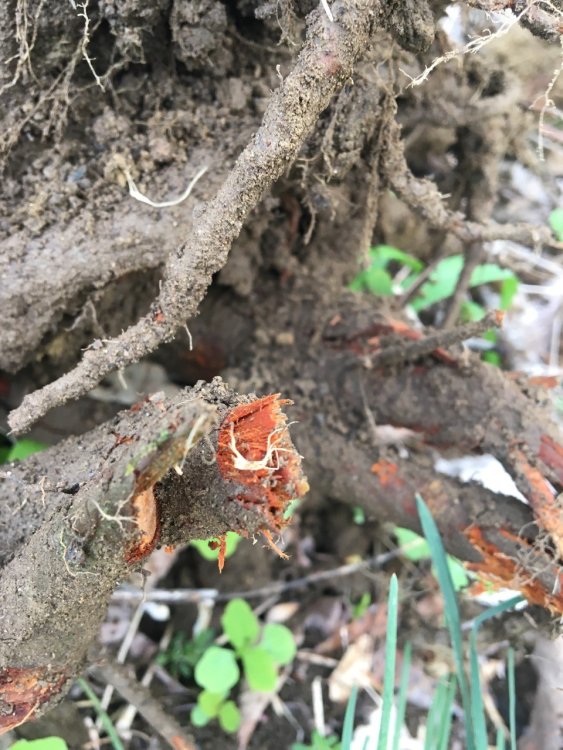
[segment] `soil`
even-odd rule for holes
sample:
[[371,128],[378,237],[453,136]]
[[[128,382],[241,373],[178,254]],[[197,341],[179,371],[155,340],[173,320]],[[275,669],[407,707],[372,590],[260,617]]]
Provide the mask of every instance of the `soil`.
[[[434,487],[450,550],[475,563],[481,557],[462,531],[478,517],[502,550],[499,517],[531,544],[542,534],[537,508],[518,508],[517,502],[435,475],[434,454],[491,453],[512,470],[516,445],[535,468],[546,435],[557,447],[557,428],[550,422],[551,404],[535,390],[450,347],[448,368],[433,353],[375,371],[369,342],[394,335],[384,328],[389,319],[407,318],[397,299],[359,300],[345,291],[373,243],[395,244],[427,262],[468,249],[458,234],[436,220],[428,178],[449,196],[447,209],[486,224],[493,216],[516,225],[523,200],[512,210],[508,165],[532,166],[550,186],[546,200],[525,218],[545,228],[549,210],[556,206],[558,166],[538,164],[525,137],[537,127],[527,106],[548,85],[557,56],[520,85],[511,71],[511,50],[440,66],[424,87],[407,88],[403,71],[413,78],[451,45],[432,20],[444,3],[397,2],[380,5],[342,41],[321,11],[315,11],[306,59],[296,64],[304,86],[282,97],[307,32],[306,15],[317,5],[304,0],[265,3],[254,0],[139,0],[63,3],[52,0],[9,0],[0,6],[0,257],[0,427],[10,441],[7,416],[24,397],[71,371],[86,351],[94,354],[141,318],[157,320],[182,304],[183,287],[167,308],[154,302],[179,268],[192,286],[190,327],[157,348],[142,362],[158,372],[156,384],[137,387],[142,393],[192,385],[220,374],[238,394],[281,392],[296,402],[289,410],[297,449],[303,454],[312,492],[284,536],[290,561],[282,561],[268,548],[244,540],[221,574],[188,546],[159,584],[163,588],[215,588],[226,594],[298,578],[382,553],[396,545],[387,524],[415,514],[412,496],[405,504],[373,478],[379,462],[401,466],[400,482],[409,488]],[[368,593],[373,612],[384,607],[390,573],[398,572],[403,596],[398,660],[407,640],[413,640],[419,695],[414,688],[407,719],[413,735],[427,707],[424,701],[451,660],[436,584],[427,564],[395,559],[381,569],[359,572],[265,599],[264,616],[280,602],[296,605],[286,623],[309,652],[349,623],[355,605]],[[55,446],[47,473],[42,458],[31,458],[14,493],[21,515],[17,537],[9,524],[0,523],[0,538],[7,564],[38,533],[63,567],[59,543],[41,512],[24,511],[27,495],[36,503],[42,475],[55,486],[50,520],[70,509],[74,493],[58,486],[66,476],[102,474],[120,418],[115,382],[108,376],[97,391],[59,407],[37,421],[30,436]],[[340,735],[344,705],[327,699],[330,667],[298,659],[289,671],[276,704],[259,719],[248,748],[279,748],[309,737],[313,726],[311,683],[322,678],[327,734]],[[188,269],[181,265],[186,243],[208,243],[210,206],[248,143],[256,163],[271,145],[266,136],[253,137],[262,122],[282,147],[259,173],[245,167],[250,197],[227,216],[215,253],[204,255]],[[486,632],[482,646],[491,662],[504,659],[507,630],[517,653],[518,712],[522,730],[530,725],[536,687],[525,666],[538,638],[510,615]],[[88,742],[77,689],[45,718],[18,728],[21,737],[60,733],[74,750]],[[201,469],[194,478],[165,480],[161,493],[174,511],[163,528],[172,535],[182,494],[215,483],[215,469]],[[419,194],[409,203],[387,165],[396,121]],[[194,683],[176,684],[177,696],[155,680],[154,695],[185,727],[196,696]],[[151,659],[166,626],[145,616],[130,661],[138,676]],[[95,620],[73,642],[81,584],[74,578],[58,604],[73,610],[63,644],[86,646]],[[130,196],[131,179],[154,203],[176,199],[203,166],[207,168],[186,200],[167,209],[150,206]],[[129,748],[164,747],[154,728],[137,716]],[[130,571],[107,561],[111,576],[91,599],[90,608],[103,611],[115,581]],[[214,515],[219,499],[199,530],[242,526],[242,511]],[[211,726],[194,732],[200,748],[240,746]],[[197,616],[195,605],[173,607],[173,627],[189,634]],[[409,430],[408,441],[373,442],[374,425]],[[376,689],[382,676],[383,637],[374,631],[373,674]],[[543,550],[551,565],[533,577],[549,592],[556,546],[546,543]],[[374,706],[369,694],[361,694],[357,721],[366,720]],[[348,7],[359,3],[333,3],[336,21],[346,28]],[[449,312],[441,305],[426,314],[425,323],[437,326]],[[493,697],[506,721],[503,686],[491,679]],[[40,558],[28,560],[29,582],[42,571]],[[556,459],[541,478],[558,486]],[[325,52],[314,32],[327,29],[332,46]],[[464,599],[463,618],[468,621],[481,609]],[[107,657],[115,656],[116,642],[101,638]],[[342,644],[329,653],[335,664],[347,649]],[[461,747],[461,727],[456,725],[452,747]],[[530,489],[524,468],[516,481]],[[272,100],[277,129],[269,129]],[[526,267],[521,280],[537,281]],[[118,620],[131,614],[122,604]],[[110,713],[124,705],[115,697]],[[366,517],[357,524],[358,505]]]

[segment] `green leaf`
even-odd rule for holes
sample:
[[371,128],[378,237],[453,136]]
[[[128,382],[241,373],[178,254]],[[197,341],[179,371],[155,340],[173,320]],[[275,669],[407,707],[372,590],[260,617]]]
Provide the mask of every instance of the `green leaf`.
[[240,725],[241,719],[240,713],[236,705],[233,701],[226,701],[221,708],[218,716],[220,725],[224,732],[233,733],[237,731]]
[[414,275],[418,275],[425,265],[420,260],[394,247],[386,245],[379,245],[370,249],[370,265],[358,274],[351,283],[349,288],[353,291],[368,291],[379,296],[389,296],[393,294],[393,285],[392,278],[387,268],[390,262],[395,261],[413,270]]
[[384,269],[372,267],[363,273],[363,288],[375,295],[380,296],[389,296],[393,294],[392,285],[392,279],[389,273]]
[[109,739],[114,750],[124,750],[124,746],[114,725],[111,719],[102,705],[100,700],[95,692],[88,682],[83,678],[78,678],[77,683],[88,698],[97,715],[101,725],[104,729]]
[[200,708],[209,718],[213,718],[217,716],[221,706],[225,701],[227,693],[223,692],[217,693],[213,693],[207,690],[204,690],[199,694],[197,703]]
[[259,634],[259,624],[257,619],[252,610],[246,601],[242,599],[233,599],[228,604],[221,618],[221,621],[225,634],[237,652],[256,641]]
[[499,353],[494,351],[487,351],[482,354],[482,360],[496,367],[500,368],[502,364],[502,359]]
[[282,665],[287,665],[294,659],[297,648],[293,634],[286,626],[281,624],[272,623],[264,625],[260,646],[267,651],[277,664]]
[[550,213],[549,218],[549,223],[558,240],[563,242],[563,208],[556,208]]
[[398,585],[397,576],[393,574],[390,581],[388,600],[388,607],[385,652],[384,689],[383,687],[381,721],[377,746],[377,750],[387,750],[389,736],[391,716],[394,700],[395,666],[397,647],[398,600]]
[[501,281],[514,277],[514,273],[510,270],[501,267],[496,264],[487,263],[477,266],[474,270],[471,277],[470,284],[471,287],[478,286],[485,284]]
[[216,646],[210,646],[196,665],[194,674],[196,683],[205,689],[212,693],[219,693],[229,691],[238,681],[240,677],[240,672],[234,652],[230,649],[227,649]]
[[519,279],[514,275],[502,281],[500,296],[500,306],[502,310],[507,310],[511,307],[519,286]]
[[291,500],[286,507],[283,514],[283,519],[286,520],[291,518],[301,505],[302,501],[297,498]]
[[23,739],[19,740],[8,748],[8,750],[68,750],[68,747],[64,739],[56,736],[51,736],[49,737],[33,740],[29,740]]
[[473,622],[470,634],[470,647],[469,651],[470,669],[471,711],[471,717],[478,749],[479,747],[487,745],[487,730],[480,678],[477,645],[477,637],[479,629],[484,622],[516,606],[525,599],[519,595],[486,610],[478,615]]
[[424,263],[417,258],[395,247],[387,245],[378,245],[370,249],[370,255],[373,264],[379,264],[379,267],[385,268],[390,261],[397,261],[417,272],[421,272],[424,267]]
[[481,305],[470,300],[466,300],[461,304],[460,314],[463,322],[469,322],[478,321],[485,317],[486,313],[486,309]]
[[193,726],[198,727],[202,727],[208,724],[211,718],[197,705],[192,709],[190,716],[190,720]]
[[421,288],[419,294],[412,302],[412,307],[417,311],[423,310],[438,302],[450,297],[454,291],[460,274],[462,269],[464,260],[462,255],[454,255],[447,258],[442,259],[431,274],[429,280]]
[[372,598],[369,592],[364,592],[358,601],[353,607],[352,616],[353,619],[358,619],[363,616],[370,606],[372,602]]
[[422,537],[409,529],[399,527],[395,527],[393,532],[397,539],[398,544],[404,557],[414,562],[422,560],[429,559],[430,555],[430,549],[426,540]]
[[412,656],[412,644],[409,640],[405,645],[403,652],[403,659],[397,703],[397,707],[392,750],[399,750],[400,744],[401,730],[403,726],[405,718],[409,683],[409,678]]
[[353,506],[352,508],[353,518],[353,522],[357,525],[362,525],[366,522],[366,517],[364,509],[360,506]]
[[43,450],[47,448],[47,446],[40,442],[28,439],[24,439],[16,442],[9,451],[6,459],[9,463],[11,461],[22,460],[35,453]]
[[453,648],[457,677],[459,683],[466,720],[467,750],[475,750],[476,746],[471,718],[471,698],[464,669],[464,656],[461,631],[461,623],[456,596],[440,534],[431,513],[421,497],[417,493],[416,498],[419,516],[424,533],[430,547],[432,559],[436,569],[436,574],[444,600],[445,616]]
[[[421,288],[419,294],[412,303],[412,307],[417,311],[425,310],[432,305],[450,297],[455,290],[464,262],[463,255],[453,255],[440,261],[430,275],[429,279]],[[469,286],[473,287],[515,278],[514,273],[495,264],[489,263],[477,266],[472,274]],[[510,289],[510,284],[507,289],[506,296],[511,302]]]
[[353,736],[354,726],[354,721],[357,699],[358,689],[355,685],[352,689],[346,708],[342,732],[341,744],[342,750],[350,750]]
[[[431,551],[427,541],[414,532],[408,529],[400,527],[395,527],[393,532],[397,539],[398,543],[403,555],[408,559],[414,562],[431,558]],[[469,581],[465,568],[461,562],[452,556],[447,555],[447,563],[453,582],[455,591],[457,591],[467,586]],[[434,567],[433,571],[437,578]]]
[[515,678],[515,668],[514,651],[511,646],[508,651],[507,675],[508,681],[509,707],[509,718],[510,744],[511,750],[516,750],[517,746],[516,725],[516,701]]
[[271,692],[275,690],[278,679],[278,675],[276,666],[272,657],[266,650],[258,646],[246,649],[241,655],[245,674],[250,689],[259,692]]
[[[215,561],[218,559],[219,549],[212,549],[208,546],[210,542],[215,541],[213,538],[209,540],[191,540],[190,545],[196,548],[200,555],[206,560]],[[227,532],[226,537],[226,550],[225,557],[227,558],[234,553],[241,539],[239,535],[234,532]]]
[[447,562],[453,585],[455,590],[459,591],[468,586],[470,581],[464,566],[459,560],[447,554]]
[[455,696],[457,685],[456,677],[452,673],[449,677],[448,687],[446,697],[444,703],[444,707],[442,717],[439,728],[440,745],[438,746],[438,750],[448,750],[451,731]]
[[[447,750],[451,727],[452,711],[455,694],[456,681],[454,675],[448,675],[448,678],[442,678],[438,683],[434,693],[431,706],[427,717],[424,750]],[[482,749],[480,746],[479,750],[486,750],[487,744]]]

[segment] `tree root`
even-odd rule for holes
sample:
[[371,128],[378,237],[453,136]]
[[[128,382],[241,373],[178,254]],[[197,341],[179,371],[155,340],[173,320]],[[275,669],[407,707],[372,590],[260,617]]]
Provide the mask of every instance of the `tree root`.
[[390,186],[408,206],[416,212],[434,228],[449,231],[466,244],[477,242],[491,242],[497,240],[508,240],[535,247],[544,244],[555,245],[554,236],[548,227],[519,223],[500,225],[490,222],[481,223],[468,220],[463,214],[448,209],[444,198],[434,183],[429,180],[416,178],[408,166],[404,152],[404,147],[400,137],[400,126],[396,120],[388,120],[389,130],[382,153],[382,162],[385,176]]
[[215,273],[225,264],[233,240],[237,237],[248,214],[257,205],[266,189],[278,178],[297,155],[303,143],[334,94],[350,76],[355,62],[367,47],[376,1],[354,0],[333,8],[337,22],[331,24],[323,10],[310,13],[307,39],[293,70],[272,96],[260,128],[239,158],[220,190],[196,219],[191,236],[179,251],[171,254],[166,266],[160,294],[153,304],[152,311],[120,336],[86,352],[77,367],[56,381],[28,396],[10,416],[9,423],[13,433],[22,433],[52,408],[88,392],[110,372],[123,368],[155,350],[161,343],[172,339],[180,326],[195,313]]
[[[8,563],[1,569],[0,594],[3,605],[0,660],[0,734],[38,714],[58,699],[71,679],[81,670],[89,646],[95,638],[114,587],[158,545],[176,545],[197,538],[221,537],[231,529],[250,535],[280,531],[289,499],[300,496],[308,489],[300,468],[300,458],[293,449],[277,397],[258,400],[237,397],[218,381],[166,401],[163,397],[148,400],[123,413],[118,420],[87,436],[86,447],[96,447],[94,454],[82,450],[82,439],[69,440],[37,457],[47,475],[54,466],[60,477],[36,532],[18,546],[19,536],[15,527]],[[246,472],[242,479],[235,465],[235,456],[221,449],[223,433],[229,435],[234,420],[238,448],[251,460],[256,452],[265,453],[272,429],[285,450],[274,465]],[[13,503],[13,483],[2,482],[0,491],[7,496],[0,503],[4,511]],[[13,464],[9,474],[25,486],[28,476],[25,465]]]

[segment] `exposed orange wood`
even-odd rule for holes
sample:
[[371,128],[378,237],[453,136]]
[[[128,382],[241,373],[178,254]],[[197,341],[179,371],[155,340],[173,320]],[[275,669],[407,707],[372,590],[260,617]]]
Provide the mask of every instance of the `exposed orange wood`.
[[[480,526],[474,525],[465,530],[466,535],[471,544],[478,550],[483,558],[483,562],[475,563],[466,563],[467,568],[476,572],[486,581],[498,588],[506,587],[517,590],[532,604],[536,604],[548,609],[555,615],[561,616],[563,612],[563,575],[554,563],[553,569],[558,585],[553,591],[547,591],[538,578],[518,561],[508,556],[498,549],[496,545],[486,539]],[[478,584],[472,588],[474,592],[485,590],[485,586]]]
[[133,547],[129,551],[126,556],[127,562],[132,563],[142,559],[150,553],[154,548],[158,540],[160,526],[157,501],[154,492],[154,486],[151,486],[146,489],[136,494],[133,498],[132,502],[134,515],[139,531],[139,535]]
[[382,459],[372,465],[371,469],[372,473],[376,475],[382,487],[392,487],[396,488],[403,487],[405,484],[404,480],[399,476],[399,469],[397,465],[384,459]]
[[301,467],[301,458],[292,444],[287,427],[287,419],[280,408],[291,402],[281,399],[279,394],[273,394],[246,404],[241,404],[229,412],[220,426],[217,444],[217,463],[223,479],[236,485],[236,499],[243,504],[251,506],[264,514],[265,522],[262,531],[271,547],[277,549],[269,532],[281,530],[287,523],[284,513],[290,501],[303,496],[309,489]]
[[531,465],[523,452],[515,448],[511,452],[513,467],[525,481],[528,487],[528,500],[534,512],[539,526],[547,531],[551,536],[560,556],[563,557],[563,508],[548,482],[537,468]]
[[47,667],[24,668],[16,667],[2,667],[0,671],[0,736],[22,724],[33,716],[37,709],[54,695],[59,693],[67,679],[67,675],[62,671]]

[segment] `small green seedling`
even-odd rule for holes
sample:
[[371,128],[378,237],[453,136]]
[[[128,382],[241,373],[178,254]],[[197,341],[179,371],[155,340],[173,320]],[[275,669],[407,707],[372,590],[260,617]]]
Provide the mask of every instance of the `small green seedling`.
[[227,648],[214,645],[208,647],[196,665],[194,675],[196,683],[203,689],[191,714],[191,721],[196,726],[203,726],[216,717],[222,729],[227,732],[236,732],[240,723],[240,713],[234,701],[229,699],[230,691],[239,682],[242,672],[251,691],[270,692],[275,691],[278,681],[280,667],[289,664],[295,656],[296,646],[293,635],[288,628],[280,624],[267,624],[262,626],[246,601],[234,598],[227,606],[221,620],[224,633],[232,648]]
[[29,740],[23,739],[19,740],[8,748],[8,750],[68,750],[68,747],[64,739],[56,736],[51,736],[49,737],[33,740]]
[[[393,531],[403,555],[408,559],[414,562],[431,558],[431,551],[428,542],[422,537],[408,529],[400,527],[395,527]],[[454,557],[446,555],[447,564],[453,581],[455,591],[459,591],[469,585],[469,579],[467,573],[462,563]]]
[[[209,544],[215,542],[214,538],[209,540],[191,540],[190,545],[194,547],[204,559],[211,561],[218,561],[219,549],[218,545],[213,547]],[[225,558],[230,557],[236,550],[241,539],[240,535],[230,531],[226,533],[226,543]]]
[[193,638],[189,638],[185,632],[176,632],[167,649],[159,655],[158,660],[176,679],[180,678],[186,681],[193,679],[195,666],[205,652],[211,645],[215,637],[215,632],[209,628],[205,628]]
[[[369,256],[369,266],[357,274],[350,286],[353,291],[369,292],[378,296],[388,296],[405,293],[417,280],[424,268],[424,264],[417,258],[396,248],[385,245],[379,245],[370,249]],[[438,262],[410,304],[411,310],[419,313],[447,299],[453,295],[464,264],[464,257],[459,254],[444,258]],[[510,309],[519,286],[519,278],[511,271],[493,263],[484,263],[474,269],[468,287],[473,288],[488,284],[497,284],[499,293],[499,308],[505,311]],[[484,306],[470,299],[465,299],[462,304],[460,312],[461,319],[465,322],[481,320],[487,314]],[[563,237],[563,209],[556,209],[550,216],[550,222],[554,231],[559,238]],[[498,367],[502,363],[498,352],[490,350],[482,353],[482,359]],[[493,345],[497,343],[497,332],[491,329],[482,336]],[[397,278],[398,282],[394,280],[389,269],[393,266],[398,269]]]
[[13,445],[0,446],[0,463],[22,460],[35,453],[43,450],[48,446],[35,440],[27,439],[16,441]]
[[353,606],[352,613],[352,617],[354,620],[358,619],[364,615],[369,608],[372,603],[372,595],[368,592],[364,592],[360,598]]

